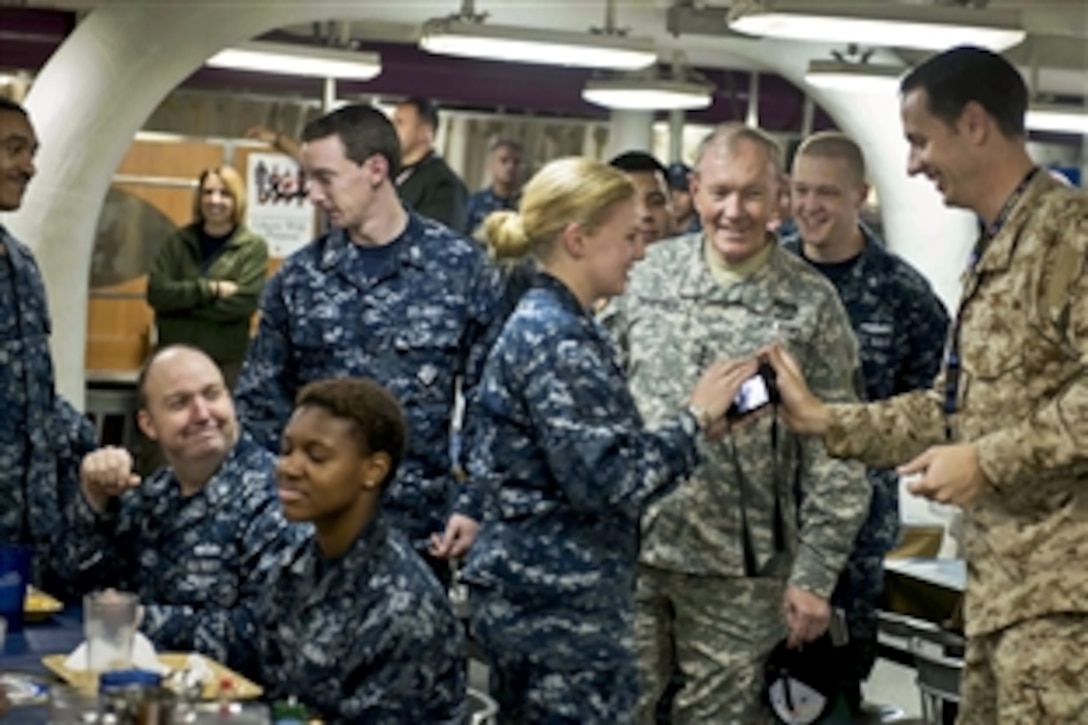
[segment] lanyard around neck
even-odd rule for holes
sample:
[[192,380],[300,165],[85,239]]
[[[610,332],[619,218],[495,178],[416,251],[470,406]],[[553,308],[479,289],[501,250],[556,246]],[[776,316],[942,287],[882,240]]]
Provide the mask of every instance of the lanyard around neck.
[[1031,182],[1039,171],[1039,167],[1033,167],[1018,184],[1008,197],[992,222],[988,225],[980,224],[981,228],[979,237],[975,244],[968,262],[968,271],[973,272],[989,244],[1001,231],[1015,207],[1023,196]]
[[[960,301],[959,309],[951,329],[944,362],[945,381],[944,413],[952,416],[957,410],[961,370],[960,343],[962,320],[967,298]],[[1008,197],[994,220],[982,229],[969,259],[967,270],[973,274],[978,263],[985,252],[991,240],[997,236],[1008,220],[1013,210],[1022,198],[1031,182],[1039,171],[1039,167],[1033,167]],[[946,431],[946,437],[951,440],[951,430],[949,426]]]

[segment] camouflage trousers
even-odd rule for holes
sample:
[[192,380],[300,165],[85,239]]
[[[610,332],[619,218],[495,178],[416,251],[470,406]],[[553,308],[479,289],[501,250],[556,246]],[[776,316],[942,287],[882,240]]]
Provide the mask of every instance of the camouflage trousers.
[[733,578],[688,575],[640,565],[637,588],[635,629],[642,689],[639,705],[639,722],[646,725],[654,724],[656,707],[676,667],[682,683],[673,700],[671,722],[675,725],[694,723],[745,723],[775,722],[762,697],[764,661],[776,643],[787,634],[781,606],[785,583],[779,579]]
[[994,633],[969,638],[960,690],[961,700],[957,723],[961,725],[1030,725],[1046,723],[1084,723],[1088,721],[1088,614],[1069,614],[1030,619]]
[[[543,609],[510,602],[497,592],[470,586],[471,624],[473,636],[483,651],[489,666],[490,689],[499,706],[498,722],[504,725],[634,725],[638,692],[638,675],[633,648],[630,614],[622,627],[570,608]],[[589,651],[601,651],[592,642],[602,636],[615,642],[614,656],[590,658]]]

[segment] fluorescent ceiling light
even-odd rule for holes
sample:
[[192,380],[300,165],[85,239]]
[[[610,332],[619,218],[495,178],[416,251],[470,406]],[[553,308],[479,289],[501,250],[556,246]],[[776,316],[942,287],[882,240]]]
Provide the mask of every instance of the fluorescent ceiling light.
[[1088,136],[1088,108],[1083,107],[1034,104],[1027,111],[1025,122],[1029,130],[1071,133],[1078,133]]
[[589,80],[582,92],[583,99],[593,104],[613,109],[636,110],[693,110],[706,108],[711,104],[713,88],[707,84],[660,79],[648,79],[633,78],[633,79]]
[[452,17],[430,20],[423,25],[420,43],[422,48],[432,53],[484,59],[621,70],[634,70],[646,67],[656,62],[657,56],[653,41],[648,38],[631,38],[617,35],[545,30],[493,25]]
[[897,91],[900,77],[905,69],[893,66],[864,63],[851,63],[832,60],[812,60],[809,65],[805,77],[806,82],[816,87],[838,90],[866,92],[882,92],[893,93]]
[[732,6],[726,21],[732,30],[751,35],[789,39],[857,43],[869,46],[892,46],[939,50],[970,43],[998,51],[1020,44],[1026,35],[1017,12],[934,5],[914,6],[883,4],[792,2],[773,0],[738,0]]
[[369,80],[377,76],[381,71],[380,57],[376,54],[343,49],[268,42],[252,42],[243,44],[221,51],[206,61],[209,66],[302,76],[354,80]]

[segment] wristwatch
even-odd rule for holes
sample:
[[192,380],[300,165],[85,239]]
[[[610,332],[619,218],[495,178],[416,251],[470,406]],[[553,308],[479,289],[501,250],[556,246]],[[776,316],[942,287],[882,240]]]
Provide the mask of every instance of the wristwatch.
[[705,408],[693,403],[687,406],[686,410],[693,418],[699,431],[705,431],[711,425],[712,421],[709,411]]

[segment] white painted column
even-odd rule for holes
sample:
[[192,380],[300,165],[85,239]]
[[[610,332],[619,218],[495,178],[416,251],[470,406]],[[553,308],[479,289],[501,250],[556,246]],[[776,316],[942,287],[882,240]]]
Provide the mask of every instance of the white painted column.
[[653,112],[648,111],[615,110],[611,112],[608,149],[608,158],[625,151],[636,150],[650,152],[652,148],[652,132]]
[[335,78],[330,77],[323,79],[322,106],[322,111],[326,113],[330,112],[338,107],[338,97],[337,82]]
[[667,164],[678,161],[683,161],[683,133],[686,117],[685,111],[680,109],[674,109],[669,112],[669,155],[667,159],[661,160]]

